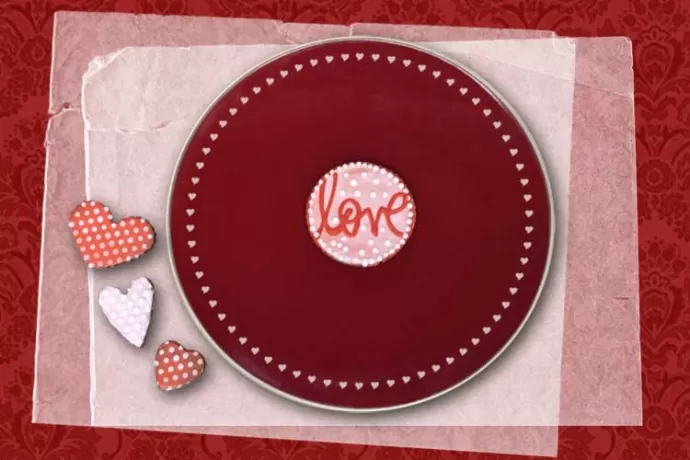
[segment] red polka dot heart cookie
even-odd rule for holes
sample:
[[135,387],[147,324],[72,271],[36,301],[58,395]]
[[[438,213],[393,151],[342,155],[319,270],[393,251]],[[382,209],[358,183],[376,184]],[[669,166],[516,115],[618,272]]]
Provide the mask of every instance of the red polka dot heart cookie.
[[91,268],[106,268],[116,266],[138,258],[147,252],[155,245],[155,234],[152,225],[142,217],[126,217],[118,222],[114,221],[113,216],[109,208],[102,203],[95,201],[88,201],[82,203],[74,209],[70,216],[69,225],[75,242],[84,261]]

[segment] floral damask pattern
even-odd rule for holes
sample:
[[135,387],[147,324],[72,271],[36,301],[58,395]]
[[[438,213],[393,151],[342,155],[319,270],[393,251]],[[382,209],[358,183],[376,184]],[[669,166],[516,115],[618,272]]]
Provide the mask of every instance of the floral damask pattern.
[[640,243],[641,336],[642,340],[644,421],[643,427],[566,427],[560,429],[559,459],[687,460],[690,456],[690,209],[690,2],[681,0],[197,0],[3,0],[0,5],[0,365],[0,459],[184,459],[277,459],[389,460],[526,458],[483,454],[237,438],[33,425],[31,421],[31,395],[44,159],[43,142],[46,120],[53,12],[62,9],[145,13],[267,17],[288,21],[342,23],[383,22],[554,29],[562,35],[627,35],[633,40],[635,65]]

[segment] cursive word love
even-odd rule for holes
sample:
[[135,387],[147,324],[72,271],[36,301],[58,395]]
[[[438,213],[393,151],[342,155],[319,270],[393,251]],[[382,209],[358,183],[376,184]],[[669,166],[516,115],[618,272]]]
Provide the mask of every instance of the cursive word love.
[[[368,218],[372,235],[377,237],[379,233],[379,224],[383,220],[392,234],[402,238],[404,233],[393,224],[392,217],[404,211],[411,200],[409,194],[401,191],[392,194],[387,204],[379,207],[375,212],[368,207],[363,207],[356,198],[346,198],[340,203],[335,211],[335,216],[331,216],[332,209],[338,185],[339,177],[338,172],[333,172],[331,181],[326,181],[319,189],[318,196],[318,210],[321,221],[316,233],[320,235],[324,232],[331,236],[337,236],[343,234],[349,237],[354,237],[358,235],[363,220]],[[330,182],[330,189],[327,188]]]

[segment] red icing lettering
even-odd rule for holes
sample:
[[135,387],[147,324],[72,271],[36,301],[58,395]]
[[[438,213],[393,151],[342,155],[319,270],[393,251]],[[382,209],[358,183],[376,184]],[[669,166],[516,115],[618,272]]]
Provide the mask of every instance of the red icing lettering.
[[[329,191],[327,182],[319,188],[318,199],[318,210],[321,221],[317,231],[319,235],[325,231],[328,235],[335,236],[343,234],[349,237],[357,236],[363,220],[366,216],[369,222],[372,235],[379,236],[379,225],[382,219],[391,233],[399,237],[403,237],[404,233],[393,224],[392,217],[399,213],[404,212],[411,199],[409,195],[403,191],[392,194],[387,204],[379,207],[375,212],[368,207],[362,207],[359,201],[354,198],[345,198],[337,208],[335,216],[330,216],[338,184],[339,177],[338,173],[333,173]],[[337,217],[337,221],[333,222],[332,217]]]

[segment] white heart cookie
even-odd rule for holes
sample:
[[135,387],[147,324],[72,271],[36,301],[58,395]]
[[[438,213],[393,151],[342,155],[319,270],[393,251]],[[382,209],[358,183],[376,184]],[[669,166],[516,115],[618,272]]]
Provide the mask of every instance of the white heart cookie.
[[141,348],[143,344],[150,324],[154,291],[152,283],[146,278],[141,277],[132,281],[125,295],[115,287],[107,286],[101,290],[98,301],[101,308],[110,323],[128,342],[137,347]]

